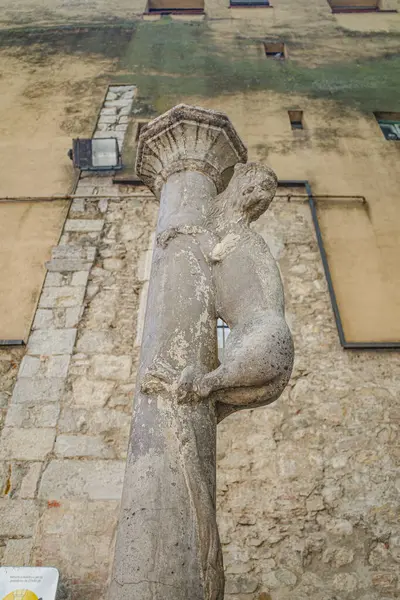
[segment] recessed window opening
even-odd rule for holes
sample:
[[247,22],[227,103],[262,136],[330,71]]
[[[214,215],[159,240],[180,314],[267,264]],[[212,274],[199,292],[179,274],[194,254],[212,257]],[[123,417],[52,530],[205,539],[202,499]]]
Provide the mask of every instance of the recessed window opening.
[[383,134],[387,140],[392,141],[400,141],[400,113],[382,112],[376,112],[374,114],[377,121]]
[[220,361],[222,361],[224,354],[225,347],[227,338],[230,332],[230,329],[226,323],[219,317],[217,320],[217,333],[218,353],[218,357]]
[[380,0],[327,0],[332,9],[332,13],[340,13],[379,12],[381,9],[380,4]]
[[167,15],[170,14],[204,14],[204,0],[149,0],[148,7],[148,13]]
[[230,0],[230,7],[270,7],[271,5],[269,1],[270,0]]
[[285,57],[285,44],[282,42],[263,42],[264,49],[266,57],[284,61]]
[[288,113],[291,125],[292,130],[300,130],[304,129],[303,124],[303,111],[299,110],[289,110]]

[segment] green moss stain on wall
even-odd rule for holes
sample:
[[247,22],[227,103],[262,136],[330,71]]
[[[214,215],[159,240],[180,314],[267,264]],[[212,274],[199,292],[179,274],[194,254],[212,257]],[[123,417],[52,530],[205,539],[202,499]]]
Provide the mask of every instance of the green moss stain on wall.
[[0,51],[9,49],[20,59],[38,63],[46,61],[47,57],[61,53],[77,55],[97,55],[108,58],[117,59],[124,54],[132,36],[132,23],[129,27],[97,26],[86,25],[42,28],[30,28],[6,30],[0,30]]
[[[336,34],[354,47],[347,61],[331,62],[328,53],[323,64],[313,67],[293,59],[281,62],[266,58],[260,49],[261,39],[244,39],[240,36],[219,34],[207,21],[182,23],[165,18],[155,22],[142,21],[115,25],[55,28],[44,30],[21,30],[0,32],[0,48],[12,47],[12,51],[40,63],[50,54],[61,52],[75,54],[104,56],[117,60],[114,82],[135,82],[139,86],[142,116],[151,116],[190,96],[207,97],[238,92],[272,90],[279,93],[302,94],[314,98],[326,98],[365,112],[376,110],[399,111],[400,83],[400,54],[387,54],[381,34],[368,34],[369,43],[376,43],[377,50],[373,59],[357,59],[357,47],[367,35],[335,29]],[[294,35],[293,31],[287,36],[288,42],[298,49],[305,45],[313,45],[316,53],[324,48],[324,37],[309,40],[305,34]],[[400,43],[400,34],[390,34],[391,45],[395,37]]]
[[[219,43],[207,23],[179,23],[163,20],[153,23],[142,22],[138,24],[120,62],[124,75],[116,78],[120,81],[136,81],[142,96],[151,102],[158,112],[187,96],[211,96],[235,92],[272,90],[278,92],[303,94],[316,98],[328,98],[364,111],[381,110],[398,110],[400,87],[400,55],[384,55],[371,60],[355,60],[309,68],[293,60],[279,61],[268,59],[255,50],[255,46],[261,44],[261,40],[244,40],[238,37]],[[316,40],[316,49],[319,44],[324,42]]]

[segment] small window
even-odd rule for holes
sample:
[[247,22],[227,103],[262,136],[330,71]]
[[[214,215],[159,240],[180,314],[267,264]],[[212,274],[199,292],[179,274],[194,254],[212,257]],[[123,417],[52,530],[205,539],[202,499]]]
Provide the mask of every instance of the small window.
[[285,44],[281,42],[263,42],[264,49],[265,55],[269,58],[280,60],[285,60]]
[[148,5],[148,13],[153,14],[169,15],[170,14],[204,14],[204,0],[149,0]]
[[271,6],[269,0],[230,0],[230,7],[269,7]]
[[304,129],[303,124],[303,111],[297,110],[288,111],[288,113],[290,121],[292,130],[300,130]]
[[387,140],[392,141],[400,141],[400,113],[380,112],[376,112],[375,116],[383,134]]
[[218,353],[218,357],[221,363],[223,359],[226,342],[228,336],[230,332],[230,329],[226,323],[219,317],[217,320],[217,331]]
[[376,12],[380,11],[380,0],[328,0],[328,2],[331,7],[333,13],[343,13]]

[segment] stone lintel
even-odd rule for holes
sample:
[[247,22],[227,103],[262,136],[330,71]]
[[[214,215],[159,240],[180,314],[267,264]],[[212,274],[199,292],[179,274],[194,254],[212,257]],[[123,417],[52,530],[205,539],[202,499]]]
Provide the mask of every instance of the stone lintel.
[[247,151],[227,116],[220,112],[203,109],[198,107],[180,104],[141,128],[136,161],[136,173],[153,192],[159,194],[162,186],[171,174],[187,170],[199,171],[209,177],[214,183],[218,192],[222,191],[229,180],[224,174],[228,169],[232,169],[237,162],[247,162]]

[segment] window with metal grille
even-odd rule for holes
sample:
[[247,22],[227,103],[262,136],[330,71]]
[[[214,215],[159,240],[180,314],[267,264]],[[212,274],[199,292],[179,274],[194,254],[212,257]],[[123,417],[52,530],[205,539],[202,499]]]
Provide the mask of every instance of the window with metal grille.
[[230,329],[226,323],[219,317],[217,320],[217,333],[218,353],[218,357],[220,361],[222,361],[224,354],[225,347],[227,338],[230,332]]
[[264,49],[266,57],[281,60],[285,60],[285,44],[282,42],[263,42]]
[[148,5],[148,13],[165,15],[172,14],[204,14],[204,0],[149,0]]
[[289,110],[288,113],[292,130],[300,130],[304,129],[303,124],[303,111],[299,110]]
[[327,0],[332,10],[332,13],[359,13],[382,12],[398,12],[394,9],[383,9],[381,5],[381,0]]
[[394,141],[400,141],[400,121],[395,121],[378,119],[378,123],[380,127],[383,134],[387,140]]
[[379,126],[386,140],[393,141],[400,141],[400,112],[384,112],[380,111],[378,112],[374,112],[374,115]]

